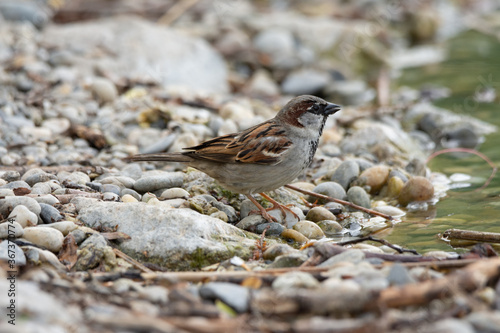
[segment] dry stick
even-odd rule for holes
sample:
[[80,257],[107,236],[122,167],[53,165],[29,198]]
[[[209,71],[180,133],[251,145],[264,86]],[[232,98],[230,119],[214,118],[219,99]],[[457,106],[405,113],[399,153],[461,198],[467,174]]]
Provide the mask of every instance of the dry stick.
[[285,187],[289,188],[295,191],[300,192],[304,194],[314,196],[324,200],[335,202],[336,202],[343,205],[352,207],[353,208],[367,213],[373,215],[379,216],[391,221],[395,219],[392,216],[359,206],[350,202],[338,199],[324,195],[305,190],[302,189],[293,185],[285,185]]
[[128,262],[142,271],[146,273],[154,273],[154,271],[153,271],[134,259],[127,255],[121,251],[115,248],[113,248],[113,252],[119,257],[123,259]]
[[464,269],[453,273],[442,278],[430,280],[419,283],[390,287],[381,291],[377,302],[380,307],[400,307],[404,306],[428,304],[432,300],[450,296],[455,290],[463,290],[472,291],[485,287],[488,281],[498,277],[500,270],[500,258],[486,259],[477,261]]
[[405,249],[391,243],[383,239],[379,239],[371,236],[368,236],[357,239],[355,239],[347,241],[335,243],[337,245],[342,246],[346,245],[355,244],[366,241],[371,241],[378,242],[391,248],[395,250],[400,253],[405,253],[403,252],[411,253],[416,255],[420,255],[416,250],[410,249]]
[[443,237],[450,239],[469,240],[484,242],[500,243],[500,233],[485,232],[473,231],[457,229],[448,229],[443,233]]
[[445,149],[435,152],[428,157],[426,161],[426,164],[435,157],[442,154],[454,152],[462,152],[467,153],[474,154],[478,156],[487,162],[492,168],[492,172],[490,176],[483,185],[479,188],[474,191],[478,191],[488,186],[491,181],[498,170],[495,164],[485,155],[478,151],[473,149],[463,148],[447,148],[449,149]]
[[157,23],[165,25],[169,25],[173,23],[188,10],[197,3],[198,3],[199,0],[183,0],[175,3],[163,16],[159,18]]
[[[141,275],[144,280],[151,280],[158,279],[179,282],[189,282],[218,281],[242,281],[248,277],[267,278],[273,279],[281,275],[294,271],[298,271],[307,272],[311,274],[320,274],[329,270],[332,267],[302,267],[300,268],[294,267],[292,268],[285,268],[271,269],[256,271],[252,271],[198,272],[164,272],[142,273]],[[479,260],[477,259],[462,259],[458,260],[445,260],[418,262],[398,263],[407,267],[429,267],[435,269],[454,269],[463,267],[470,264],[490,260],[488,259]],[[94,273],[93,276],[99,278],[114,274],[112,273]],[[386,265],[375,265],[375,267],[381,267]]]

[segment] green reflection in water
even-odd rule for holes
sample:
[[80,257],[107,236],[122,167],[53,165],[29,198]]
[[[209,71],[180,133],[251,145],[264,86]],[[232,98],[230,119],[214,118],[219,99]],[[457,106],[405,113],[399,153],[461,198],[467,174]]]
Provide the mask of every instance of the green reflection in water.
[[[432,170],[449,175],[458,172],[472,176],[472,187],[452,190],[434,207],[430,207],[428,213],[408,214],[403,221],[390,230],[390,234],[382,236],[387,240],[409,248],[413,248],[423,253],[433,250],[439,250],[463,252],[463,249],[454,249],[436,236],[449,228],[456,228],[481,231],[500,232],[500,177],[498,173],[487,188],[476,191],[490,175],[491,169],[487,163],[474,155],[459,159],[449,155],[440,155],[428,164]],[[398,84],[419,88],[425,84],[434,84],[450,88],[452,92],[451,96],[435,102],[436,105],[458,113],[471,115],[500,127],[500,56],[500,43],[498,39],[473,31],[469,31],[448,42],[449,59],[441,64],[406,70]],[[490,158],[496,165],[500,167],[500,133],[496,132],[488,136],[479,150]],[[498,98],[492,103],[477,103],[472,99],[477,88],[484,88],[485,81],[495,89]]]

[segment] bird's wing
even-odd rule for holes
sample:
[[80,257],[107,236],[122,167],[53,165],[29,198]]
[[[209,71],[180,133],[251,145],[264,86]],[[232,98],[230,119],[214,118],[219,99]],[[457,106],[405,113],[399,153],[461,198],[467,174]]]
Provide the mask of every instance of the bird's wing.
[[281,127],[271,120],[248,129],[240,133],[229,134],[206,141],[197,146],[187,148],[183,154],[193,158],[207,160],[224,163],[243,163],[266,164],[274,165],[280,161],[280,157],[293,143],[284,136],[284,131]]

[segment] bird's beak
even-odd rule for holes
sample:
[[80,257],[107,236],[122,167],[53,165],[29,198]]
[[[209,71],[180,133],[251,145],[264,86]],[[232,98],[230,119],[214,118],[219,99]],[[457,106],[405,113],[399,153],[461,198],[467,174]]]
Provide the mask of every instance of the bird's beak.
[[324,110],[326,115],[331,115],[337,112],[341,109],[341,106],[332,103],[328,103]]

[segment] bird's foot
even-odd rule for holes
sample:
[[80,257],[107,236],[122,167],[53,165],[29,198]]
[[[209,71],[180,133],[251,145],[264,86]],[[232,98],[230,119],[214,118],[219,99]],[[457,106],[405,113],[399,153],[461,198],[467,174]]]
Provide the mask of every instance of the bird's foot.
[[273,206],[270,208],[266,209],[266,211],[275,210],[273,209],[278,209],[281,211],[283,218],[286,218],[287,213],[285,212],[287,211],[291,213],[297,220],[300,220],[300,218],[295,212],[285,205],[283,205],[279,203],[275,200],[270,197],[264,193],[260,193],[265,199],[272,203]]

